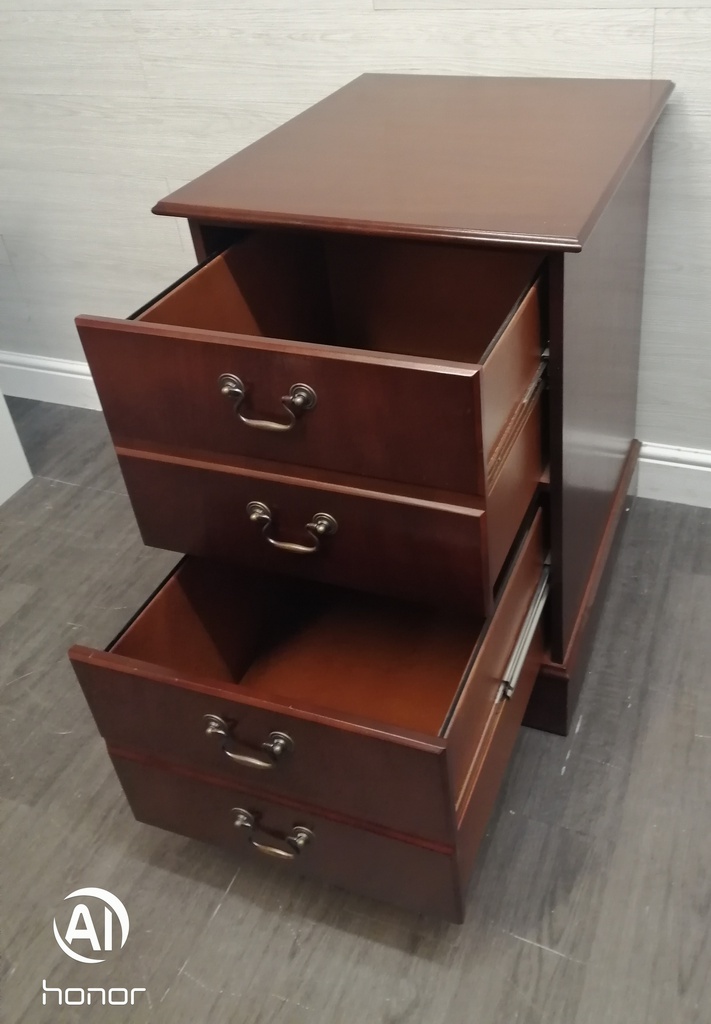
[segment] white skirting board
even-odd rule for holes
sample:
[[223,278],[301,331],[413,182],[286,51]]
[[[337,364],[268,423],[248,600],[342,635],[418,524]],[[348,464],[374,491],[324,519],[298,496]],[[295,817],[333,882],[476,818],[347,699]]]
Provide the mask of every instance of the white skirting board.
[[[89,409],[101,409],[100,403],[87,364],[83,362],[0,351],[0,390],[9,395]],[[638,491],[639,496],[711,508],[711,451],[659,444],[643,443],[640,457]]]
[[644,442],[642,446],[639,465],[638,496],[643,497],[711,508],[711,450],[688,448]]
[[0,389],[7,395],[90,409],[101,409],[100,402],[86,362],[0,351]]

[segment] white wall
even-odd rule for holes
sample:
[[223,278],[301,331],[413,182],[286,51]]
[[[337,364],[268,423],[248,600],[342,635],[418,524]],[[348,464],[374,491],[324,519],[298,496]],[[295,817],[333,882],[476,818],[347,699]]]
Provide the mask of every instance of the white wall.
[[[184,224],[149,214],[155,200],[364,71],[673,78],[678,86],[657,137],[649,242],[638,431],[643,440],[658,444],[647,453],[659,462],[666,445],[706,450],[711,464],[711,5],[690,7],[668,1],[664,9],[630,1],[622,10],[613,0],[500,0],[504,9],[486,0],[185,0],[4,0],[0,17],[0,351],[0,381],[7,392],[87,405],[95,401],[71,320],[78,311],[123,316],[191,265],[192,251]],[[691,481],[707,480],[711,504],[711,472],[695,471]],[[704,452],[690,460],[705,466]],[[684,451],[669,456],[684,464]],[[655,470],[647,464],[643,481]]]

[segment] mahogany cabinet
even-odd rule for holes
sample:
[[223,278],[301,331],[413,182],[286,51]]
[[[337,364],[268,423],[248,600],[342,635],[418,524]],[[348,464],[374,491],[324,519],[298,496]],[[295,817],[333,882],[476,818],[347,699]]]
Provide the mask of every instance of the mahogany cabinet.
[[420,911],[461,920],[473,860],[521,722],[561,732],[568,729],[639,448],[633,435],[652,130],[671,90],[670,82],[365,75],[157,204],[154,213],[188,218],[195,244],[196,268],[125,320],[83,315],[77,323],[144,541],[187,555],[105,651],[73,647],[71,660],[135,815],[141,820],[318,877]]

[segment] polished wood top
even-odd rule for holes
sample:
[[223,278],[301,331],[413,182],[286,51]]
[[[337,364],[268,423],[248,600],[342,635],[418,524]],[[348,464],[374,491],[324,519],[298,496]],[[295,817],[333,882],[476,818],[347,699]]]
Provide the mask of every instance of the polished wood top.
[[668,81],[513,78],[365,74],[157,204],[153,212],[219,223],[286,225],[326,230],[422,238],[459,239],[487,244],[578,251],[659,116],[674,85]]

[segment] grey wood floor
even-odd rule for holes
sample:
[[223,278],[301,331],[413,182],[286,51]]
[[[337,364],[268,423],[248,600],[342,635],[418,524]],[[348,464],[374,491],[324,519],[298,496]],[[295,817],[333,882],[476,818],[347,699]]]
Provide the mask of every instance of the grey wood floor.
[[[605,609],[574,731],[568,739],[523,730],[471,884],[467,922],[460,927],[418,917],[291,876],[277,866],[239,865],[223,852],[133,822],[65,656],[71,642],[104,645],[174,563],[176,556],[142,548],[100,414],[12,399],[10,404],[34,471],[35,480],[0,510],[0,826],[0,1019],[4,1024],[79,1021],[271,1024],[460,1024],[707,1024],[711,1018],[711,840],[711,510],[640,501],[633,510]],[[54,941],[51,921],[72,889],[94,885],[114,891],[132,916],[128,944],[104,964],[88,967],[66,958]],[[50,986],[146,987],[149,995],[132,1008],[42,1006],[42,979]]]

